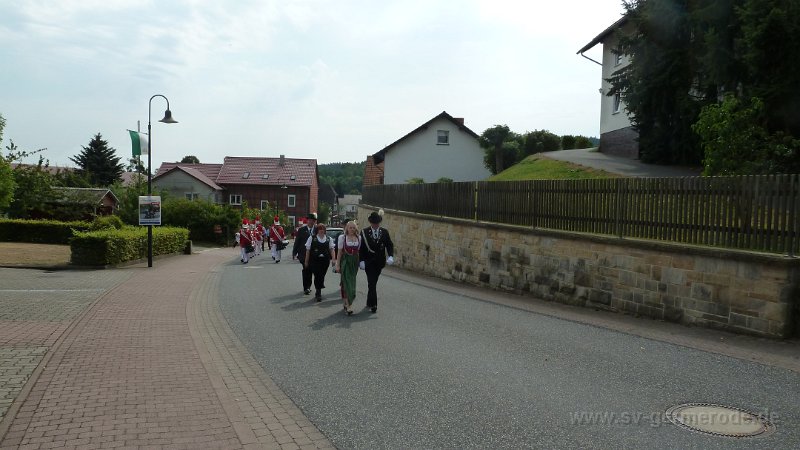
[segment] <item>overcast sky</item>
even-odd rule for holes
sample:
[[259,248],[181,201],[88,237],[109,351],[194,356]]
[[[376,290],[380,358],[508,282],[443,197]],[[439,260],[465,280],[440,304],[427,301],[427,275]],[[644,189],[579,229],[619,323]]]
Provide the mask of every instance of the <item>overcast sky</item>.
[[[361,161],[443,111],[465,119],[465,125],[478,134],[496,124],[506,124],[517,133],[544,128],[558,134],[599,135],[600,67],[575,52],[621,16],[622,0],[238,0],[234,1],[190,0],[0,0],[0,112],[7,122],[2,144],[4,152],[11,139],[23,150],[46,148],[44,155],[54,165],[68,165],[98,131],[126,162],[130,155],[130,140],[126,129],[147,128],[149,99],[155,94],[165,94],[178,125],[159,124],[167,104],[161,97],[152,100],[153,166],[194,154],[204,163],[220,163],[225,156],[279,156],[317,159],[319,163]],[[586,55],[600,60],[599,45]]]

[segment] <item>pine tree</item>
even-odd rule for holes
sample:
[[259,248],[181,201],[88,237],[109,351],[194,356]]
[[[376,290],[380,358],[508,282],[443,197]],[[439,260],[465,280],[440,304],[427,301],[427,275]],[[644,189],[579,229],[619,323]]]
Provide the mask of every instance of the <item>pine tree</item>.
[[102,139],[101,133],[97,133],[90,142],[88,146],[82,147],[82,152],[75,157],[69,159],[79,166],[79,172],[85,174],[93,186],[100,186],[104,187],[109,186],[119,179],[124,170],[124,166],[120,162],[120,158],[116,156],[115,149],[108,146],[108,142]]

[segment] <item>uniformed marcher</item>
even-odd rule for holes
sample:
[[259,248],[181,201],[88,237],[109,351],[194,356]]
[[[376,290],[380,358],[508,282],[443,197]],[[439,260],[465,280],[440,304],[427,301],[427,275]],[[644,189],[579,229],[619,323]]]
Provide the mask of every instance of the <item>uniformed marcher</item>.
[[306,245],[308,238],[316,234],[316,227],[317,215],[314,213],[308,213],[306,226],[300,228],[297,233],[293,247],[293,258],[297,258],[301,265],[302,271],[302,284],[304,294],[308,295],[311,291],[312,277],[312,273],[310,269],[306,267],[305,263],[306,255]]
[[361,243],[359,251],[359,267],[364,270],[367,276],[367,306],[374,314],[377,310],[377,296],[376,287],[378,279],[385,265],[392,265],[394,261],[393,254],[393,244],[388,231],[379,225],[382,221],[382,210],[379,212],[373,212],[369,215],[368,219],[370,226],[361,230]]

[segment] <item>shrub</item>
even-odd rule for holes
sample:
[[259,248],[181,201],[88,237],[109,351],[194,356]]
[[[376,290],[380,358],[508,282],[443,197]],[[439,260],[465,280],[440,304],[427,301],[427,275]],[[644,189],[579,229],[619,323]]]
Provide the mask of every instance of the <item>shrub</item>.
[[108,216],[98,216],[94,219],[90,225],[89,230],[94,231],[102,229],[114,228],[115,229],[122,229],[124,225],[122,219],[117,216],[110,215]]
[[[108,228],[95,231],[76,232],[74,237],[70,240],[71,254],[71,263],[76,265],[91,266],[100,266],[111,265],[147,258],[147,227],[125,227],[121,229]],[[183,252],[188,238],[188,230],[184,228],[168,227],[153,227],[153,256]]]
[[87,222],[81,221],[65,222],[50,220],[1,219],[0,220],[0,241],[9,242],[24,242],[48,244],[60,244],[65,245],[69,243],[69,239],[73,237],[73,230],[78,231],[87,231],[91,225]]
[[[220,235],[214,233],[214,226],[219,225],[224,229],[237,230],[242,212],[233,209],[227,205],[220,205],[201,200],[191,200],[180,198],[176,199],[168,198],[162,203],[162,225],[187,228],[191,239],[195,241],[226,243],[229,236],[224,234]],[[266,219],[267,223],[271,223],[271,219]]]

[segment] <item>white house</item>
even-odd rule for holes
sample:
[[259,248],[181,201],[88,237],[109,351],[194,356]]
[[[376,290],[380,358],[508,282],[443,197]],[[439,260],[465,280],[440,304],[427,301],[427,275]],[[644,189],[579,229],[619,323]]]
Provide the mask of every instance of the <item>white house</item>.
[[[611,77],[613,73],[629,63],[629,59],[624,55],[618,52],[619,32],[625,32],[628,27],[627,17],[622,17],[580,49],[577,53],[593,62],[602,66],[601,80],[599,91],[601,95],[600,132],[600,151],[607,154],[632,158],[639,158],[638,133],[632,128],[630,118],[625,108],[624,102],[619,95],[609,96],[610,84],[605,80]],[[583,55],[599,43],[603,44],[602,63]]]
[[487,179],[491,174],[483,163],[485,152],[478,143],[479,136],[464,125],[464,119],[451,117],[446,111],[425,123],[373,155],[375,164],[383,163],[384,184],[402,184],[413,178],[420,178],[427,182],[435,182],[441,178],[449,178],[455,181],[474,181]]

